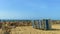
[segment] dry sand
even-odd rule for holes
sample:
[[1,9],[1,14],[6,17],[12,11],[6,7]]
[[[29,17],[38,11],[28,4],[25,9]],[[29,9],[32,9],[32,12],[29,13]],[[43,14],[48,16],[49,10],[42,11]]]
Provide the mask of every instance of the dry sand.
[[[12,29],[11,34],[60,34],[60,24],[57,25],[57,24],[53,25],[52,26],[53,29],[51,30],[46,30],[48,31],[36,29],[32,28],[32,26],[24,26],[18,27],[11,29],[11,31]],[[1,30],[0,30],[1,33],[3,31]]]

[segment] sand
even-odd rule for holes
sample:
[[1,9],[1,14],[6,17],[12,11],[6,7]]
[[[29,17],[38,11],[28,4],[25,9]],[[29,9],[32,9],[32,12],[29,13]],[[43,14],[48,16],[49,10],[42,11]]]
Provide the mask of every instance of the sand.
[[[13,28],[11,30],[11,34],[60,34],[60,24],[54,24],[56,25],[52,25],[52,28],[54,29],[50,30],[46,30],[48,31],[36,29],[32,28],[32,26],[24,26]],[[2,32],[1,28],[0,30],[0,34]]]

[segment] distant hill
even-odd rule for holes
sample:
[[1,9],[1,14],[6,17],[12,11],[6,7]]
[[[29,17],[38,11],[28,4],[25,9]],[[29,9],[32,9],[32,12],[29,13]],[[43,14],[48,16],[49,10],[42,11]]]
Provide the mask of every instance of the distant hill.
[[60,24],[60,20],[52,20],[52,24]]

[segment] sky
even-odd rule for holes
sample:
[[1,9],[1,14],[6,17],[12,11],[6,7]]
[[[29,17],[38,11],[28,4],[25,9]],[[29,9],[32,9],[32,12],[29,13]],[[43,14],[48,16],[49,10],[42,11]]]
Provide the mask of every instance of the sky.
[[48,19],[46,18],[51,19],[59,19],[60,21],[60,0],[0,0],[0,19]]

